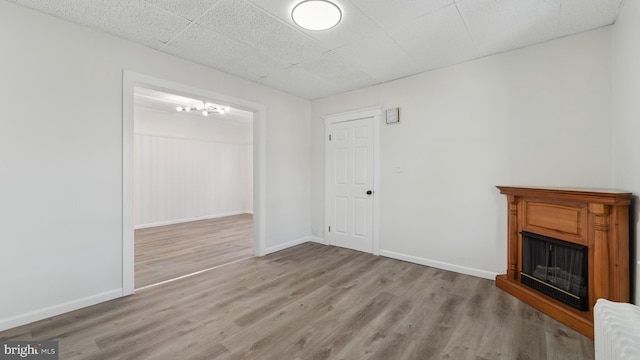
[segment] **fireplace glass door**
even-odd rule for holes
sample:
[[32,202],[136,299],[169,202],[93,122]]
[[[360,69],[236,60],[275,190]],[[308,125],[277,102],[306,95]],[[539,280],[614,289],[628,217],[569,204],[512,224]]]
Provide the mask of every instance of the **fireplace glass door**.
[[579,310],[588,310],[588,286],[587,247],[544,236],[522,231],[522,263],[521,282],[526,285]]

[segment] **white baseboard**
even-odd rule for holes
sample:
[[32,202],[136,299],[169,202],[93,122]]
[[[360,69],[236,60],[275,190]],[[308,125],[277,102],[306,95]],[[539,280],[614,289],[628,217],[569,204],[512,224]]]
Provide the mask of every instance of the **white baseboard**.
[[123,296],[123,289],[116,289],[110,291],[75,300],[38,310],[4,319],[0,319],[0,331],[2,331],[58,315],[90,306],[117,298]]
[[493,280],[495,280],[497,273],[487,271],[468,267],[434,260],[412,256],[394,252],[385,250],[380,250],[380,255],[383,256],[395,259],[432,267],[478,277]]
[[266,255],[289,248],[295,246],[305,243],[310,241],[310,237],[305,237],[298,239],[282,244],[271,247],[265,249],[265,255]]
[[142,229],[163,226],[202,220],[212,219],[224,217],[231,216],[246,214],[253,214],[253,212],[243,211],[238,212],[233,212],[218,214],[202,216],[190,218],[180,219],[161,222],[135,225],[133,229]]
[[329,245],[328,240],[327,242],[324,238],[311,236],[310,238],[309,236],[309,241],[314,242],[325,245]]

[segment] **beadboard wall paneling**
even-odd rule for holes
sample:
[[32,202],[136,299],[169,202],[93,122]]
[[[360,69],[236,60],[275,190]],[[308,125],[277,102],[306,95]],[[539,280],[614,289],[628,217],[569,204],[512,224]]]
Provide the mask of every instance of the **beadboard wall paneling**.
[[145,227],[151,224],[163,224],[247,212],[252,212],[252,146],[248,144],[229,143],[140,134],[134,136],[135,158],[134,182],[135,186],[134,219],[136,227]]

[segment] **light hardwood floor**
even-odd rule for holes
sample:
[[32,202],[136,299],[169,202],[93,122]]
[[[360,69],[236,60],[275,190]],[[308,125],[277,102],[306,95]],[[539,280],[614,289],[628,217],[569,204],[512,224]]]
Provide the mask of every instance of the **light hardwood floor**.
[[252,228],[253,216],[249,214],[232,216],[136,230],[135,235],[135,286],[138,288],[185,275],[252,256],[253,252],[253,241]]
[[495,287],[491,281],[331,246],[307,243],[264,257],[244,260],[181,280],[140,291],[133,295],[0,333],[0,339],[59,340],[61,359],[371,359],[593,359],[593,342]]

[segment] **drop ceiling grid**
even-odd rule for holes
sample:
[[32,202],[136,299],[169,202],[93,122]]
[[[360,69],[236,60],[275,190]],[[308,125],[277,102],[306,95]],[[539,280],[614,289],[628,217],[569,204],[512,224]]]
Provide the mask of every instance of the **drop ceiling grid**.
[[442,9],[435,13],[428,14],[393,28],[389,31],[391,36],[413,59],[426,69],[433,69],[466,61],[480,56],[463,20],[454,4]]
[[296,66],[292,66],[279,73],[259,79],[258,82],[262,84],[288,93],[295,94],[307,99],[315,99],[324,97],[344,91],[344,90],[324,79]]
[[156,6],[176,15],[184,18],[192,22],[205,13],[220,0],[183,0],[179,1],[171,0],[143,0],[146,2]]
[[[307,59],[326,52],[328,49],[312,39],[308,38],[293,28],[282,23],[260,9],[242,0],[221,0],[197,21],[198,24],[238,42],[243,43],[266,55],[289,64],[296,64]],[[223,47],[218,51],[224,51]]]
[[390,79],[394,79],[421,72],[424,68],[416,62],[384,31],[379,31],[365,38],[343,47],[338,48],[334,51],[354,64],[379,82],[384,82]]
[[333,0],[343,8],[343,21],[331,31],[309,31],[298,28],[289,17],[296,0],[72,0],[61,1],[40,0],[5,0],[45,13],[140,43],[146,46],[302,97],[310,100],[430,70],[592,29],[614,23],[623,0]]
[[376,0],[351,0],[360,10],[366,14],[382,28],[388,29],[408,21],[411,21],[421,16],[435,12],[450,5],[454,4],[454,0],[388,0],[384,1]]
[[509,0],[458,0],[457,5],[464,20],[468,27],[470,32],[480,49],[482,56],[502,52],[510,49],[517,48],[540,42],[546,39],[557,37],[557,26],[560,3],[556,1],[524,0],[513,1]]
[[361,69],[351,63],[334,51],[330,51],[312,60],[299,64],[296,67],[315,75],[335,85],[336,87],[345,91],[350,88],[358,88],[368,86],[378,82]]
[[613,24],[622,6],[623,0],[602,0],[598,1],[572,0],[561,0],[561,9],[559,23],[559,36],[564,36],[608,25]]
[[141,0],[96,0],[90,1],[82,0],[64,1],[66,2],[42,0],[8,0],[19,5],[34,9],[47,14],[108,33],[122,38],[131,40],[152,48],[158,49],[171,39],[173,35],[181,31],[190,24],[188,20]]
[[[202,17],[198,19],[197,23],[213,31],[238,42],[242,42],[269,58],[292,65],[299,67],[298,71],[287,70],[284,66],[265,67],[261,75],[264,79],[261,83],[268,84],[286,92],[296,94],[300,94],[299,83],[310,83],[319,84],[318,80],[322,79],[324,83],[331,84],[322,88],[340,92],[374,84],[379,82],[350,61],[329,50],[323,43],[327,40],[316,41],[314,36],[305,33],[283,19],[275,20],[276,14],[266,13],[265,7],[277,5],[282,8],[281,2],[251,0],[252,6],[242,1],[232,0],[220,0]],[[292,73],[300,74],[298,80],[287,84],[285,80]],[[349,27],[340,29],[340,34],[348,32]],[[180,42],[180,36],[175,41]],[[313,78],[309,77],[313,73]]]
[[191,60],[206,66],[254,81],[262,77],[287,68],[289,64],[256,51],[250,47],[196,24],[188,29],[162,49],[163,52],[180,57],[186,57]]
[[339,25],[329,30],[321,31],[306,30],[299,27],[293,22],[290,15],[293,7],[298,1],[289,1],[285,3],[281,0],[248,0],[261,9],[277,18],[294,29],[321,43],[330,50],[343,46],[367,36],[370,32],[379,30],[379,26],[350,1],[346,0],[332,0],[341,7],[342,15],[342,20]]

